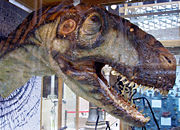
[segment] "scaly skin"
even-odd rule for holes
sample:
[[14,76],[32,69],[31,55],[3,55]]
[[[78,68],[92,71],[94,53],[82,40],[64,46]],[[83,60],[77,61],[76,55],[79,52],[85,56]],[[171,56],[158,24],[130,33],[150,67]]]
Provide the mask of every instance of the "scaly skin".
[[107,12],[104,8],[97,6],[90,6],[82,4],[75,6],[68,3],[62,3],[59,5],[55,5],[46,7],[30,14],[6,40],[1,41],[0,48],[0,94],[2,97],[6,97],[14,90],[22,85],[33,75],[42,75],[40,76],[55,74],[63,78],[65,83],[76,93],[94,104],[104,109],[111,114],[120,119],[122,119],[131,125],[139,126],[144,126],[150,119],[145,117],[139,112],[120,94],[111,87],[110,87],[101,72],[102,67],[106,64],[110,65],[115,70],[122,76],[122,81],[126,79],[123,83],[127,84],[132,87],[140,85],[158,89],[165,94],[173,87],[175,80],[176,62],[174,56],[158,41],[152,36],[143,31],[135,25],[120,17]]

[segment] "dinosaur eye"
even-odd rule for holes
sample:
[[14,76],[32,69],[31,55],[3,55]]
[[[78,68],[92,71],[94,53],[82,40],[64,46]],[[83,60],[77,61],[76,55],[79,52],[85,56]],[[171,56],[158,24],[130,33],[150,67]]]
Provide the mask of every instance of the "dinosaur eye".
[[91,17],[91,19],[92,21],[97,23],[98,21],[100,24],[100,18],[97,16],[95,15]]
[[80,43],[79,43],[81,47],[91,47],[95,44],[97,39],[98,39],[99,36],[101,36],[102,30],[102,17],[97,13],[93,13],[87,17],[83,23],[80,29],[79,30],[79,39]]
[[65,21],[60,25],[60,26],[58,30],[60,31],[58,33],[62,35],[65,35],[70,33],[74,31],[76,27],[76,23],[73,19],[69,19]]
[[94,13],[90,15],[84,22],[80,31],[82,34],[92,35],[98,33],[100,31],[101,27],[101,19],[99,15],[95,13]]

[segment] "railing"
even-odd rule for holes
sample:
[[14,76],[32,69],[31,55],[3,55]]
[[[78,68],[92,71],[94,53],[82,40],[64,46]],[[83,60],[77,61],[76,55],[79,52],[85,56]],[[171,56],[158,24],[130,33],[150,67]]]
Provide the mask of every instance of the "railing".
[[155,15],[151,13],[153,13],[169,11],[179,11],[180,7],[180,3],[179,1],[177,2],[167,2],[163,3],[149,4],[143,5],[133,6],[129,6],[126,4],[124,4],[124,7],[120,7],[119,10],[119,12],[124,14],[125,17],[129,17],[128,15],[136,14],[140,15],[138,14],[150,14]]
[[180,26],[180,14],[179,16],[180,10],[180,3],[179,1],[177,2],[168,2],[162,3],[150,4],[142,5],[142,3],[140,3],[141,5],[132,6],[128,6],[128,4],[124,4],[124,7],[120,7],[119,10],[119,15],[129,20],[140,27],[141,28],[146,31],[151,30],[155,30],[172,28],[176,28]]

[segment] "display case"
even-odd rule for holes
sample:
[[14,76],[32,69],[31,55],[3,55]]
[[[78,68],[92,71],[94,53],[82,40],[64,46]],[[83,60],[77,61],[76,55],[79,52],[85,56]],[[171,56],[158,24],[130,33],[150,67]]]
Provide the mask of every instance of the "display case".
[[[133,100],[137,110],[139,111],[143,110],[143,114],[150,117],[150,121],[147,122],[145,126],[141,127],[132,126],[110,114],[106,110],[102,109],[82,98],[77,94],[76,89],[72,89],[73,84],[65,84],[64,79],[69,79],[60,76],[54,75],[53,71],[58,69],[52,67],[48,72],[49,75],[45,76],[43,74],[32,77],[26,84],[21,87],[17,87],[7,98],[0,95],[0,129],[5,130],[19,130],[24,129],[29,130],[33,129],[38,130],[89,130],[100,129],[123,130],[127,129],[132,130],[137,130],[144,129],[151,130],[160,129],[164,130],[175,129],[180,129],[180,50],[180,1],[173,0],[139,1],[125,1],[117,0],[109,1],[99,0],[96,4],[93,2],[73,0],[75,6],[82,2],[92,5],[100,4],[104,9],[129,21],[152,36],[156,39],[161,42],[163,46],[167,48],[171,54],[173,54],[176,60],[176,77],[174,86],[168,93],[167,95],[163,95],[158,91],[151,90],[141,87],[136,88],[136,92],[131,91]],[[55,0],[50,1],[46,0],[41,0],[30,2],[27,0],[0,0],[0,41],[5,40],[18,26],[33,10],[38,10],[45,6],[49,6],[60,1]],[[108,81],[113,80],[112,67],[106,65],[102,71],[104,78]],[[60,34],[58,38],[67,38],[66,36],[69,32],[68,27],[73,25],[73,20],[70,25],[69,23],[61,36]],[[33,50],[34,58],[29,56],[28,58],[35,61],[40,56],[35,56],[40,52]],[[73,65],[74,69],[78,66],[83,66],[80,70],[85,66],[77,62]],[[53,60],[48,57],[42,58],[41,62],[47,62],[44,60]],[[39,39],[40,35],[39,35],[33,40],[38,41],[38,45],[40,45]],[[35,20],[39,19],[41,22],[38,12]],[[55,66],[54,62],[51,63],[46,66]],[[24,38],[23,35],[27,32],[24,28],[24,32],[20,38]],[[56,17],[57,13],[48,19]],[[84,62],[90,66],[91,66],[90,62]],[[88,49],[86,46],[79,49]],[[62,59],[63,63],[69,61]],[[14,77],[19,76],[18,74],[13,74]],[[41,71],[47,67],[41,66],[42,67]],[[0,92],[5,90],[0,87]],[[29,23],[27,30],[31,28]],[[73,52],[75,58],[77,52]],[[70,74],[74,72],[70,71],[66,74]],[[93,19],[98,23],[98,19]],[[89,56],[92,51],[88,51]],[[21,34],[17,33],[14,37]],[[62,47],[66,48],[65,43]],[[27,49],[25,52],[32,51]],[[84,53],[78,52],[79,55]],[[134,32],[134,30],[130,30],[130,32]],[[61,52],[65,52],[62,48]],[[114,53],[116,53],[116,49],[114,49]],[[23,51],[22,55],[26,55]],[[37,68],[35,64],[33,68]],[[0,72],[4,72],[1,68]],[[21,77],[25,77],[23,73]],[[82,95],[82,91],[78,94]],[[102,108],[106,108],[105,104]],[[92,44],[93,50],[95,48]],[[17,64],[21,64],[18,61]],[[85,43],[81,44],[84,46]]]

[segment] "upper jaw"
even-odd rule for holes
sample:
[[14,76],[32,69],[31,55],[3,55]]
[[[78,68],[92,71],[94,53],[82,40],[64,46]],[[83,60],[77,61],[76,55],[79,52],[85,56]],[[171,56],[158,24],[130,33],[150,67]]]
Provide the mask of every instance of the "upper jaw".
[[136,73],[136,75],[134,79],[138,84],[142,84],[142,85],[151,87],[152,88],[157,89],[161,91],[165,94],[165,93],[167,94],[170,89],[172,89],[175,82],[175,70],[170,70],[158,69],[154,68],[152,69],[149,67],[145,68],[140,68],[138,69],[138,73]]
[[[145,86],[146,84],[145,80],[140,79],[136,78],[138,77],[140,72],[136,72],[136,74],[134,77],[135,71],[135,67],[127,66],[120,64],[111,62],[111,61],[106,58],[98,58],[100,59],[94,58],[86,58],[82,60],[72,61],[60,55],[56,55],[56,57],[54,57],[59,64],[64,73],[69,76],[73,78],[79,82],[81,84],[82,88],[76,88],[79,89],[85,90],[84,92],[88,95],[90,96],[84,98],[86,99],[97,105],[116,117],[124,120],[130,124],[133,125],[139,126],[144,126],[149,120],[149,118],[145,118],[142,113],[139,112],[129,103],[120,95],[113,89],[111,89],[111,86],[108,86],[107,81],[102,79],[102,76],[98,74],[101,71],[97,71],[98,67],[96,68],[95,66],[99,61],[100,65],[100,70],[103,65],[108,64],[114,68],[112,69],[114,69],[129,81],[128,85],[132,82],[136,83],[136,87],[141,84]],[[93,86],[88,88],[84,88],[83,85],[87,85]],[[142,70],[141,73],[146,74],[144,73],[148,70]],[[66,66],[68,66],[68,68],[62,68]],[[89,97],[93,97],[90,99]],[[147,86],[148,87],[151,85]]]
[[[104,63],[100,63],[93,61],[82,61],[74,63],[62,57],[58,56],[55,58],[64,74],[76,81],[74,82],[79,84],[81,85],[78,85],[75,91],[78,92],[78,88],[80,93],[82,91],[87,94],[82,94],[84,98],[96,105],[104,109],[109,113],[113,115],[118,118],[122,119],[132,125],[140,126],[144,126],[149,120],[149,118],[145,118],[142,113],[138,112],[134,107],[134,106],[130,104],[127,100],[110,86],[108,84],[105,78],[104,79],[101,73],[100,75],[101,68],[105,65]],[[89,96],[84,96],[84,95],[88,95]],[[64,67],[66,66],[67,68]]]
[[137,84],[142,86],[143,87],[150,89],[155,89],[156,91],[160,91],[161,94],[166,95],[168,94],[169,90],[173,88],[173,86],[175,83],[176,75],[176,71],[172,69],[173,70],[158,69],[158,67],[153,67],[153,68],[150,66],[142,67],[144,66],[134,66],[136,67],[128,66],[118,66],[120,67],[115,67],[114,69],[126,78],[129,82],[133,82]]
[[[114,67],[113,69],[117,70],[115,75],[123,77],[121,78],[122,82],[124,79],[124,83],[129,85],[136,84],[135,86],[137,86],[135,88],[140,85],[150,89],[152,88],[156,90],[161,92],[161,94],[166,95],[171,88],[173,87],[175,78],[175,70],[169,70],[172,72],[168,72],[168,71],[163,69],[155,70],[151,70],[150,67],[145,69],[141,72],[135,72],[136,69],[132,67],[126,66],[127,67],[121,65],[121,66],[116,64],[115,66],[113,63]],[[100,87],[104,90],[106,90],[108,94],[105,96],[109,95],[111,95],[107,97],[113,98],[111,99],[115,102],[113,105],[115,110],[112,109],[107,112],[109,112],[116,117],[122,119],[132,125],[139,126],[144,126],[149,120],[149,118],[146,118],[140,113],[133,108],[132,108],[131,104],[128,104],[124,98],[120,96],[115,97],[116,94],[113,93],[117,93],[113,91],[115,90],[110,89],[110,92],[108,92],[108,86],[107,84],[105,88],[105,83],[102,83],[101,79],[100,81],[99,79]],[[134,74],[136,75],[131,76],[126,73],[132,71],[133,75]],[[125,108],[122,104],[126,104]],[[106,100],[105,99],[106,105],[108,100]],[[134,114],[138,115],[139,116],[134,116]],[[111,105],[112,105],[111,101],[109,101]]]

